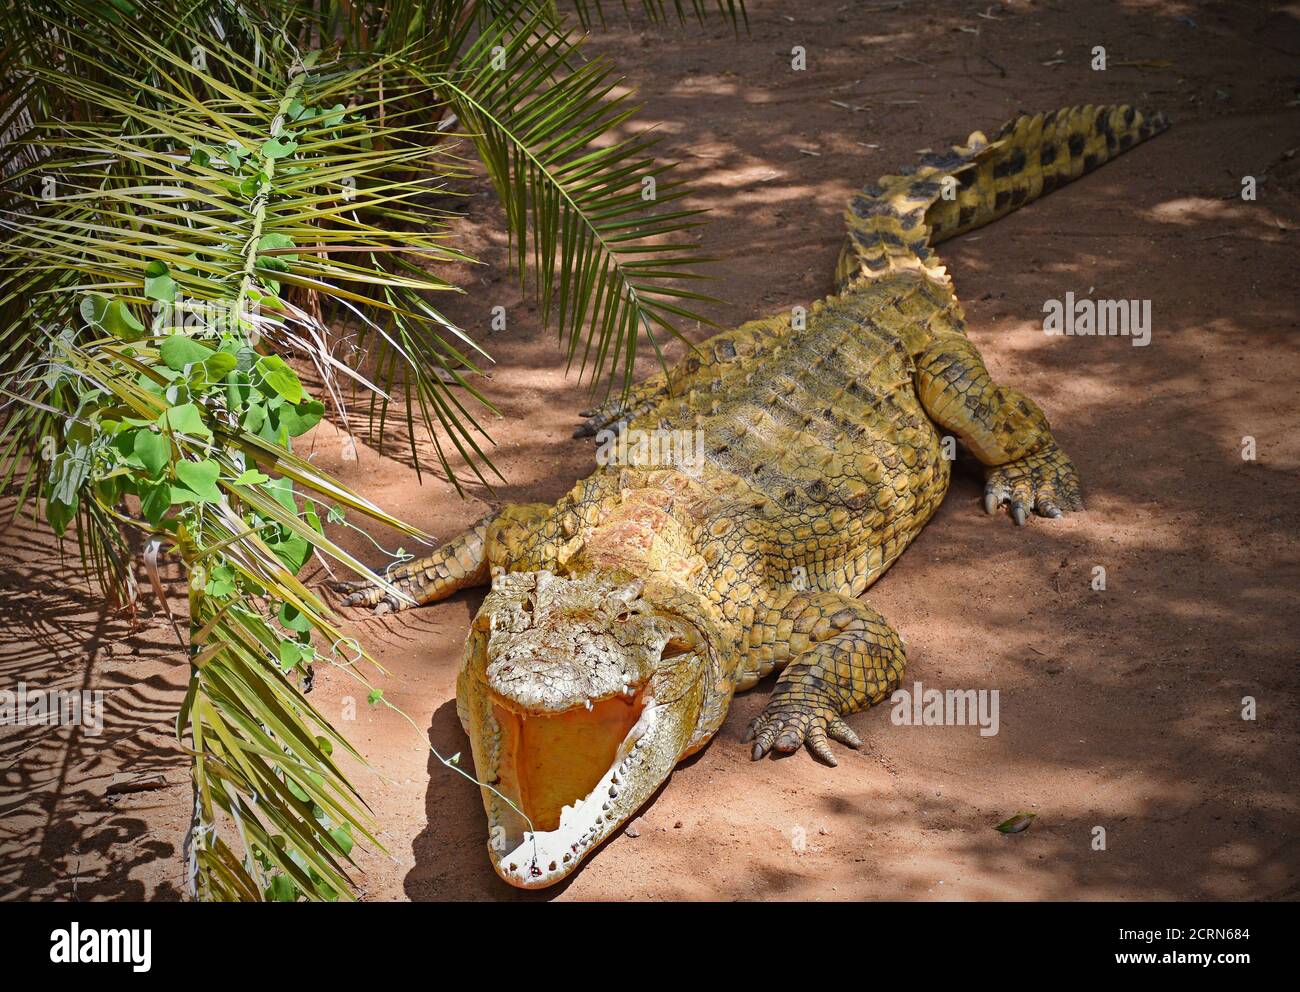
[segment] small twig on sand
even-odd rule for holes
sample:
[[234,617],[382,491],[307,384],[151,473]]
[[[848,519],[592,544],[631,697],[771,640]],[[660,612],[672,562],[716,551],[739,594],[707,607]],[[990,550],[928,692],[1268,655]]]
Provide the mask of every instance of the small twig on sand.
[[166,788],[169,784],[164,776],[160,773],[156,773],[148,777],[110,784],[106,791],[107,796],[111,797],[119,795],[149,791]]
[[1007,78],[1007,73],[1004,67],[985,54],[981,53],[981,57],[998,71],[1001,78]]

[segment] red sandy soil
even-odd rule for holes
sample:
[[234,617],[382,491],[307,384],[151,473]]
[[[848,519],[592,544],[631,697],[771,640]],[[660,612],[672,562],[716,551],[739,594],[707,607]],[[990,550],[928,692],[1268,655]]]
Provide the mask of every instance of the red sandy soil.
[[[1124,101],[1168,111],[1172,131],[1000,223],[941,247],[968,313],[969,332],[997,377],[1040,401],[1085,478],[1088,512],[1019,529],[982,513],[979,475],[962,468],[940,513],[868,598],[907,638],[912,678],[936,688],[999,688],[1001,733],[985,739],[974,727],[899,727],[886,707],[849,718],[867,745],[828,769],[806,754],[752,763],[740,735],[764,703],[771,681],[737,699],[713,745],[675,774],[632,832],[618,834],[564,887],[522,897],[490,871],[478,789],[430,759],[422,730],[445,755],[469,750],[454,714],[454,674],[479,593],[354,626],[391,674],[380,683],[421,730],[361,701],[356,722],[342,725],[375,769],[358,773],[391,855],[362,854],[360,881],[367,899],[1285,899],[1297,897],[1297,579],[1298,351],[1297,230],[1300,226],[1300,113],[1296,101],[1300,5],[1275,3],[832,3],[752,3],[747,37],[714,22],[704,29],[615,24],[590,45],[618,61],[694,191],[688,204],[712,211],[701,239],[716,263],[712,317],[726,327],[830,293],[845,204],[854,188],[976,128],[991,130],[1018,111]],[[104,737],[6,731],[0,742],[0,894],[10,898],[175,898],[181,893],[181,842],[189,808],[186,766],[169,729],[186,678],[183,657],[160,618],[131,633],[40,530],[23,523],[5,533],[0,571],[0,669],[4,681],[111,689]],[[562,371],[554,339],[508,277],[501,210],[484,184],[468,202],[465,245],[487,264],[450,273],[469,292],[445,303],[450,316],[478,335],[496,360],[487,387],[502,414],[487,419],[508,485],[461,500],[444,480],[417,474],[400,444],[347,461],[334,426],[317,429],[313,457],[388,509],[445,540],[494,504],[557,498],[593,464],[590,445],[569,440],[586,389]],[[1043,301],[1091,291],[1095,297],[1152,300],[1154,340],[1048,338],[1040,331]],[[330,715],[355,691],[338,673],[322,671],[312,698]],[[1038,814],[1029,830],[1005,837],[992,827],[1020,810]],[[115,795],[114,786],[161,776],[161,788]],[[508,308],[508,330],[488,335],[491,306]],[[790,71],[791,46],[806,46],[808,70]],[[1090,71],[1090,51],[1106,45],[1110,69]],[[1260,181],[1256,203],[1238,196],[1245,175]],[[1242,436],[1257,439],[1258,460],[1242,461]],[[1241,719],[1242,697],[1258,700],[1258,719]],[[1106,567],[1106,591],[1090,588],[1093,566]],[[1092,850],[1093,827],[1106,828],[1106,850]]]

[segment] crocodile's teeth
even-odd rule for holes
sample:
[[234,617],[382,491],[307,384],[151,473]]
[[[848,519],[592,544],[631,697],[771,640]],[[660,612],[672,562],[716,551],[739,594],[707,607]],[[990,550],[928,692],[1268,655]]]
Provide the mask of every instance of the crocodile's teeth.
[[623,759],[610,767],[588,795],[562,807],[557,827],[551,830],[523,831],[521,843],[495,863],[512,884],[533,888],[551,884],[571,871],[578,863],[607,838],[620,821],[613,799],[628,802],[629,788],[626,784],[629,769],[644,762],[644,754],[633,757],[637,746],[641,742],[650,743],[662,710],[649,701],[637,722],[627,733],[619,747]]

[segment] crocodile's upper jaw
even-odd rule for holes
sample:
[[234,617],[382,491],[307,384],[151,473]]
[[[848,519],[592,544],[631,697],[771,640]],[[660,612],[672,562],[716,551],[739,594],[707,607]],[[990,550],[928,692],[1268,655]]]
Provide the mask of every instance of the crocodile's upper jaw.
[[565,579],[541,572],[505,575],[482,605],[469,643],[458,692],[489,820],[489,854],[497,874],[515,886],[531,888],[550,886],[566,876],[652,797],[693,741],[701,710],[705,672],[690,625],[660,613],[640,598],[641,585],[598,579]]

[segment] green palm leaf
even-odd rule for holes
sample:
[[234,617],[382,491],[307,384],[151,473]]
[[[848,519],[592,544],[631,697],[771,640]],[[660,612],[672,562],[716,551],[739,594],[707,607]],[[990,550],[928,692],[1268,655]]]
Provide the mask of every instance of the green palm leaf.
[[648,155],[654,140],[643,136],[616,139],[615,135],[637,110],[622,96],[610,96],[621,81],[604,61],[588,61],[567,72],[577,49],[566,40],[547,32],[543,15],[524,21],[501,20],[482,32],[459,60],[460,72],[429,82],[445,94],[471,135],[504,203],[521,278],[531,268],[545,321],[554,320],[571,366],[576,360],[594,381],[608,367],[629,386],[640,332],[644,331],[653,343],[656,330],[679,336],[679,319],[708,322],[690,306],[712,298],[680,288],[681,278],[707,259],[695,243],[667,240],[697,227],[700,210],[661,210],[686,192],[666,175],[671,168]]
[[[395,403],[415,444],[417,423],[432,436],[441,470],[454,481],[457,460],[486,482],[491,469],[474,406],[488,404],[473,380],[482,350],[432,303],[454,287],[434,274],[442,263],[466,260],[453,244],[448,203],[468,169],[446,115],[454,112],[504,198],[521,277],[530,272],[545,314],[594,383],[607,368],[629,381],[639,333],[672,332],[703,296],[680,288],[703,256],[677,237],[696,225],[696,211],[662,209],[684,192],[650,156],[648,138],[619,136],[632,113],[607,65],[583,60],[550,3],[399,0],[378,6],[292,0],[195,0],[179,11],[150,0],[36,0],[0,14],[0,47],[8,72],[0,97],[0,118],[11,138],[0,152],[0,479],[24,504],[39,496],[45,521],[61,535],[73,532],[87,568],[124,603],[133,599],[130,531],[180,556],[188,575],[190,685],[176,725],[192,761],[194,817],[185,847],[194,891],[203,899],[351,898],[350,852],[355,839],[378,845],[368,811],[334,755],[361,758],[306,697],[313,664],[332,664],[366,690],[376,665],[300,575],[310,557],[388,585],[328,535],[350,519],[381,523],[421,540],[425,537],[293,453],[291,441],[325,415],[284,356],[311,366],[320,392],[346,428],[348,395],[357,390],[379,436]],[[340,351],[339,324],[350,326],[354,349]],[[155,594],[166,595],[149,563]]]
[[[28,106],[95,109],[33,126],[19,143],[41,154],[5,178],[0,223],[8,232],[0,257],[8,288],[0,304],[0,353],[11,399],[0,434],[6,477],[40,482],[47,520],[60,532],[74,524],[83,555],[107,585],[125,585],[128,558],[122,528],[133,527],[177,550],[189,572],[191,684],[177,732],[188,733],[195,785],[195,820],[187,844],[194,887],[203,898],[349,898],[348,855],[354,837],[377,844],[367,810],[333,756],[335,748],[359,758],[302,693],[312,663],[333,663],[368,689],[363,671],[374,664],[339,630],[331,610],[295,574],[312,553],[366,576],[370,571],[327,536],[315,501],[422,536],[290,452],[288,439],[319,418],[290,367],[272,357],[282,349],[312,360],[327,391],[341,404],[340,378],[372,384],[329,352],[330,328],[291,299],[291,286],[305,286],[356,309],[395,352],[464,363],[464,353],[424,296],[450,287],[420,270],[346,260],[395,254],[439,261],[458,257],[437,223],[410,232],[366,222],[368,211],[401,209],[456,172],[415,121],[373,122],[364,111],[323,102],[339,91],[366,94],[388,68],[318,67],[316,55],[269,47],[259,63],[221,49],[187,60],[203,36],[175,26],[163,45],[147,19],[93,22],[89,5],[70,2],[59,11],[36,10],[44,40],[24,67]],[[114,64],[89,50],[137,65],[134,92],[125,94]],[[76,59],[85,72],[71,78],[54,68]],[[342,199],[348,203],[328,224],[319,220]],[[449,391],[440,379],[425,377],[427,389]],[[294,500],[291,485],[314,500]]]

